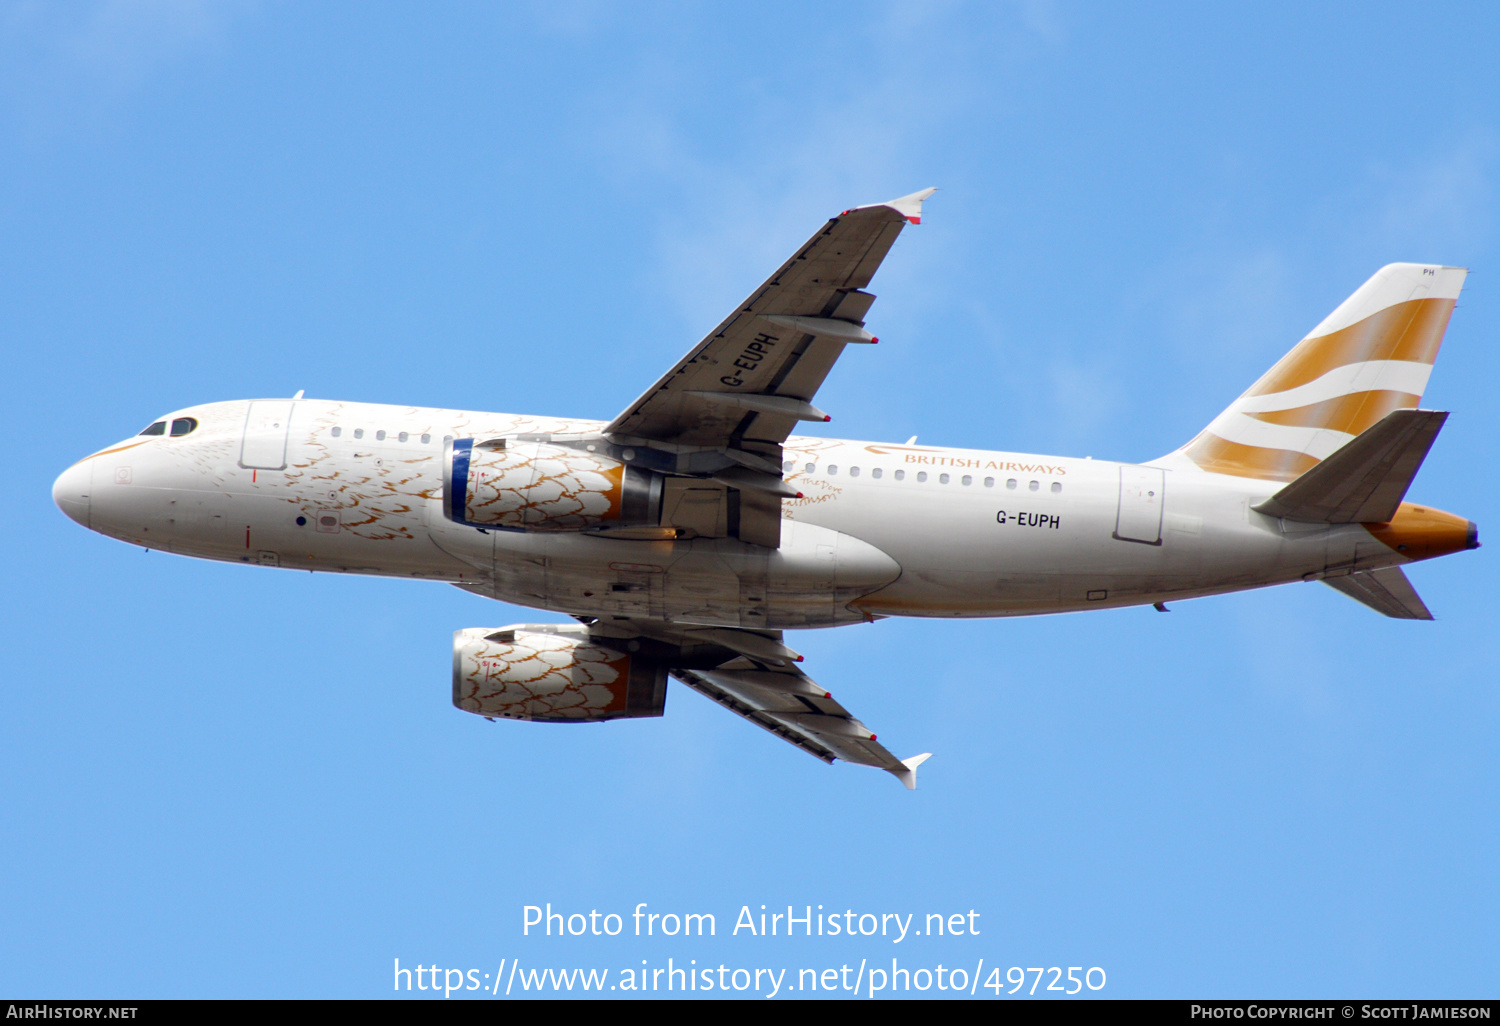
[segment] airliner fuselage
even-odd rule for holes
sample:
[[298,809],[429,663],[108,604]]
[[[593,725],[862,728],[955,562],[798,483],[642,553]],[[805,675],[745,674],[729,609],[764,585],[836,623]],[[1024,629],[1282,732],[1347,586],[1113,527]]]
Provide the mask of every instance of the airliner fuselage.
[[192,556],[301,570],[366,574],[443,581],[504,601],[582,617],[629,616],[726,627],[822,628],[880,616],[995,617],[1154,603],[1397,565],[1467,546],[1469,522],[1408,504],[1390,526],[1300,524],[1254,511],[1280,484],[1089,459],[793,436],[784,445],[785,480],[803,495],[782,500],[782,545],[775,551],[731,537],[722,490],[698,489],[706,501],[693,538],[632,538],[600,533],[459,525],[444,516],[445,455],[455,439],[529,436],[590,446],[624,462],[626,448],[602,440],[600,422],[302,399],[216,403],[182,410],[163,421],[196,423],[191,433],[136,436],[89,458],[59,477],[54,493],[59,505],[82,525],[132,544]]

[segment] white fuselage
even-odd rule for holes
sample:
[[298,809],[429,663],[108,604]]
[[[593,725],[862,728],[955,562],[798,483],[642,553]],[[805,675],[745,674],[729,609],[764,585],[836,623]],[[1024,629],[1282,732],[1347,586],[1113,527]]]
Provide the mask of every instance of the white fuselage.
[[[777,551],[729,538],[634,540],[575,532],[480,529],[446,520],[441,505],[445,438],[597,434],[600,422],[301,399],[287,405],[286,425],[254,425],[252,443],[271,454],[246,461],[248,402],[216,403],[179,412],[200,422],[192,434],[131,438],[75,465],[53,490],[62,509],[86,527],[134,544],[193,556],[298,569],[440,580],[505,601],[586,617],[626,616],[738,627],[822,627],[882,616],[977,617],[1032,614],[1159,602],[1405,563],[1361,525],[1295,525],[1251,510],[1280,486],[1273,482],[1095,460],[793,436],[785,445],[785,478],[804,497],[783,502],[782,547]],[[276,470],[275,432],[285,432],[284,466]]]

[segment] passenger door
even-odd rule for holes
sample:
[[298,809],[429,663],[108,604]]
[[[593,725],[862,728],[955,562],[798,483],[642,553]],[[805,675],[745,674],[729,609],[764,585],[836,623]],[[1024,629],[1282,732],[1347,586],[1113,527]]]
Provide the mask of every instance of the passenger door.
[[1113,538],[1155,545],[1161,545],[1161,530],[1164,490],[1164,472],[1156,468],[1121,464],[1119,468],[1119,494],[1116,525]]
[[240,466],[247,469],[285,470],[290,421],[295,403],[291,400],[262,400],[249,403],[242,444]]

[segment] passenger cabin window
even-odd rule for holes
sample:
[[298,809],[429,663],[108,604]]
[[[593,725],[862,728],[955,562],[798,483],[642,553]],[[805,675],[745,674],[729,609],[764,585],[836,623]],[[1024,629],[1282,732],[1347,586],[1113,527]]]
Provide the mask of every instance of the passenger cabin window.
[[182,436],[190,433],[195,430],[199,426],[199,422],[195,418],[187,417],[185,418],[177,418],[172,421],[170,434],[174,437]]
[[158,421],[151,424],[145,429],[138,433],[142,436],[159,436],[165,434],[166,425],[166,421]]
[[342,427],[334,426],[331,431],[332,436],[336,438],[341,436],[342,431],[341,428]]

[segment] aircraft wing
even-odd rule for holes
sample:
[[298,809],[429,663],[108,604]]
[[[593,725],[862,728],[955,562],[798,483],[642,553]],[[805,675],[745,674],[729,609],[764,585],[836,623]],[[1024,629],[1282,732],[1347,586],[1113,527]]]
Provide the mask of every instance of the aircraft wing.
[[781,631],[671,624],[656,620],[617,619],[589,625],[593,634],[655,646],[656,657],[666,664],[671,675],[696,691],[827,763],[838,759],[883,769],[899,778],[908,789],[915,789],[916,770],[931,754],[925,753],[901,761],[877,741],[877,736],[799,668],[802,657],[783,643]]
[[753,664],[751,660],[741,659],[711,670],[672,669],[672,675],[691,688],[804,751],[830,764],[836,759],[883,769],[899,778],[908,789],[915,789],[916,768],[930,756],[930,752],[902,761],[877,741],[877,736],[830,695],[798,670],[773,670]]
[[700,628],[635,621],[630,627],[615,623],[614,628],[634,629],[675,646],[688,665],[671,665],[670,674],[694,690],[806,752],[830,764],[836,759],[883,769],[895,775],[909,789],[915,789],[916,768],[930,756],[929,752],[904,760],[896,758],[869,729],[797,666],[802,657],[783,645],[780,631],[756,631],[727,628]]
[[876,341],[863,327],[863,318],[875,297],[864,291],[905,224],[920,222],[921,203],[936,190],[927,189],[893,201],[848,210],[828,222],[685,357],[607,426],[606,433],[624,444],[657,442],[735,450],[749,455],[741,465],[779,474],[780,446],[799,420],[830,420],[810,402],[846,344]]

